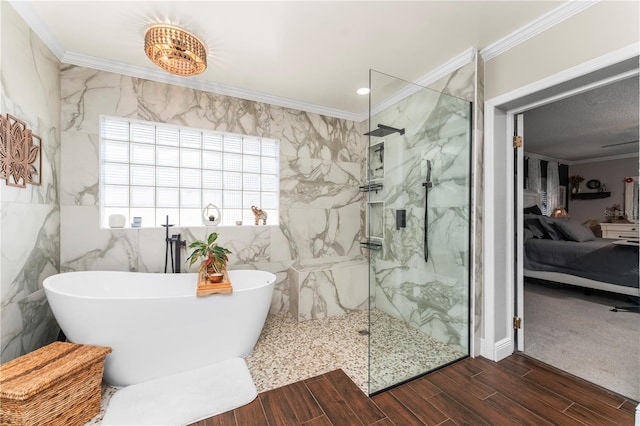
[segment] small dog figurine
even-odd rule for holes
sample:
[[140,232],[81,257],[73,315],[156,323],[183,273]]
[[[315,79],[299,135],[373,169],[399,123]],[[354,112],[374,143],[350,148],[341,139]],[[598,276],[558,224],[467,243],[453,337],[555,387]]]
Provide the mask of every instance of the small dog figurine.
[[252,206],[251,208],[254,214],[255,218],[255,225],[259,225],[259,221],[261,220],[264,222],[261,224],[266,225],[267,223],[267,213],[265,212],[261,209],[255,206]]

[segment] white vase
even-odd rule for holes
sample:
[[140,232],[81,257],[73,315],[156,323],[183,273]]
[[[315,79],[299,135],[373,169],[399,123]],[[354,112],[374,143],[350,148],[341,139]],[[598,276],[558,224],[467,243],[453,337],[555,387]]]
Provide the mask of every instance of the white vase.
[[121,228],[125,227],[126,219],[125,215],[121,214],[113,214],[109,216],[109,227],[112,228]]

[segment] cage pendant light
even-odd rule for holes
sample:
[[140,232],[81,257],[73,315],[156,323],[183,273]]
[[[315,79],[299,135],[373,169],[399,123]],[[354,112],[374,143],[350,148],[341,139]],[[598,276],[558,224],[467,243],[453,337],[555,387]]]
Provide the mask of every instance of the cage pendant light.
[[151,61],[168,72],[180,76],[188,76],[200,74],[206,69],[206,50],[204,44],[194,35],[177,27],[166,25],[155,25],[148,28],[145,33],[145,52]]

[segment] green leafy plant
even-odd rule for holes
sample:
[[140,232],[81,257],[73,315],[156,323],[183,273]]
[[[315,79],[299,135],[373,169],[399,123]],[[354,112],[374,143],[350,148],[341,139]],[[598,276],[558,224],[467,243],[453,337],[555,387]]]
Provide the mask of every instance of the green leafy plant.
[[199,268],[199,271],[205,271],[208,273],[222,273],[225,268],[228,261],[228,257],[227,255],[232,253],[231,251],[223,247],[219,246],[216,242],[219,234],[213,231],[204,241],[200,240],[193,241],[189,246],[192,251],[187,259],[190,267],[202,258],[203,260]]

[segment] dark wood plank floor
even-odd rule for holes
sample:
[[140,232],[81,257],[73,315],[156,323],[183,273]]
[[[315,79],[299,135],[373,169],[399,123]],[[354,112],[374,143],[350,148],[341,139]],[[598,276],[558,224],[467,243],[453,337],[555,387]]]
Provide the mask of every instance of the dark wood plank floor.
[[636,402],[594,385],[523,355],[515,354],[497,363],[481,358],[468,358],[445,368],[369,398],[340,369],[280,388],[261,393],[252,403],[229,412],[198,422],[196,426],[289,425],[377,425],[566,425],[633,425]]

